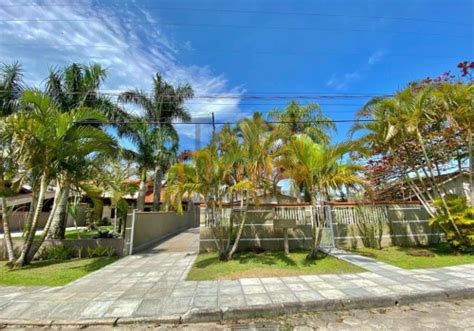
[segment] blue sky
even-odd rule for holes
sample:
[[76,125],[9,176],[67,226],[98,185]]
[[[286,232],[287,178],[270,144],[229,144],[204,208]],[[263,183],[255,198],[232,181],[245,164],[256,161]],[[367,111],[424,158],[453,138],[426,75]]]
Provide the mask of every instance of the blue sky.
[[[175,1],[127,0],[77,1],[19,1],[7,0],[0,3],[0,62],[10,63],[18,60],[24,65],[26,81],[33,86],[42,83],[49,67],[66,65],[72,62],[88,63],[99,62],[110,70],[104,89],[113,93],[134,87],[149,91],[153,72],[160,72],[173,83],[191,83],[199,95],[219,95],[217,99],[198,99],[189,101],[188,106],[194,117],[207,117],[214,111],[217,121],[234,120],[258,111],[265,112],[275,107],[281,107],[289,100],[268,97],[325,94],[390,94],[406,85],[409,81],[436,75],[448,70],[456,71],[456,63],[474,58],[474,10],[472,1],[453,0],[329,1]],[[321,105],[324,113],[337,120],[353,118],[356,111],[367,99],[315,99]],[[182,148],[193,148],[194,127],[180,127]],[[335,141],[345,139],[350,124],[338,124],[338,131],[334,136]],[[203,143],[209,135],[209,127],[202,127]],[[266,96],[258,100],[248,100],[249,95]]]

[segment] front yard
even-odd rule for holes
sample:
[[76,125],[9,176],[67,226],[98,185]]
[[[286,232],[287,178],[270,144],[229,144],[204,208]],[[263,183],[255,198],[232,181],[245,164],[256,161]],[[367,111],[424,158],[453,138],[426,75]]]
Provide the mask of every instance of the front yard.
[[287,258],[283,252],[266,252],[257,254],[252,252],[244,252],[235,256],[234,260],[227,262],[219,261],[215,253],[203,253],[198,256],[188,276],[187,280],[212,280],[233,279],[257,277],[274,277],[291,276],[309,274],[333,274],[363,272],[364,270],[356,266],[329,256],[323,256],[315,261],[310,261],[306,260],[307,252],[292,252]]
[[63,261],[34,261],[28,266],[22,268],[10,270],[3,261],[0,267],[0,285],[25,286],[62,286],[101,268],[117,260],[119,257],[99,257],[97,258],[76,259]]
[[352,251],[357,254],[363,255],[369,257],[406,269],[427,268],[435,268],[474,263],[474,254],[458,254],[452,251],[447,244],[437,244],[424,247],[400,247],[396,246],[386,247],[380,250],[379,249],[365,248],[358,248]]

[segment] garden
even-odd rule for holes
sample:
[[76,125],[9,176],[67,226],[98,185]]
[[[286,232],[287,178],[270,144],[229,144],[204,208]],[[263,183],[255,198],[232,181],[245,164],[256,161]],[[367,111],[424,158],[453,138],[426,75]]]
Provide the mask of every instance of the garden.
[[[327,207],[336,202],[355,202],[361,216],[354,219],[355,235],[361,242],[354,252],[407,268],[420,268],[472,263],[474,236],[474,144],[473,140],[474,106],[473,63],[459,63],[460,75],[444,74],[437,78],[413,82],[391,96],[373,98],[362,107],[346,141],[334,142],[331,138],[337,122],[325,115],[318,104],[291,101],[284,107],[265,113],[257,112],[234,123],[223,124],[214,129],[208,146],[179,154],[179,138],[173,120],[189,121],[191,117],[185,102],[194,97],[190,84],[172,86],[158,74],[153,76],[153,93],[132,90],[120,93],[114,99],[99,91],[108,73],[102,66],[73,64],[63,68],[51,69],[43,87],[34,89],[26,88],[20,64],[3,65],[0,80],[1,123],[0,128],[0,196],[6,264],[0,271],[2,284],[31,285],[61,285],[116,260],[118,250],[97,241],[123,238],[127,214],[131,207],[143,212],[149,183],[153,186],[153,202],[149,209],[183,212],[183,201],[194,196],[205,207],[204,226],[208,233],[209,251],[199,255],[188,279],[234,279],[239,277],[300,275],[305,274],[361,272],[359,268],[325,254],[320,249],[339,243],[333,228],[333,212]],[[427,214],[426,226],[444,238],[442,243],[419,247],[416,240],[411,247],[383,241],[385,228],[393,219],[363,216],[365,207],[371,210],[388,198],[389,202],[402,201],[417,202]],[[10,219],[17,210],[7,202],[25,187],[31,188],[31,200],[20,238],[11,237]],[[295,213],[289,208],[275,209],[269,229],[273,238],[259,232],[254,216],[263,204],[282,204],[281,198],[306,209]],[[115,212],[114,219],[101,224],[105,195]],[[54,197],[43,228],[39,226],[47,195],[53,191]],[[81,203],[86,205],[87,230],[76,228]],[[453,178],[458,173],[464,191],[446,187],[446,179]],[[279,243],[270,248],[245,242],[270,242],[274,239]],[[66,229],[69,217],[75,220],[76,229]],[[409,224],[420,221],[407,218],[395,222]],[[297,247],[298,234],[305,239],[303,246]],[[138,185],[130,185],[130,177],[137,178]],[[94,244],[79,245],[80,240]],[[126,200],[134,195],[134,203]]]
[[[235,126],[225,125],[214,136],[209,146],[193,153],[189,160],[173,165],[167,175],[167,198],[178,212],[182,211],[181,202],[185,194],[198,193],[206,204],[205,229],[206,249],[217,253],[202,253],[191,271],[190,279],[214,279],[259,274],[257,270],[273,275],[292,273],[282,270],[288,268],[295,274],[306,273],[301,267],[301,253],[290,254],[288,234],[297,228],[301,232],[304,225],[311,229],[303,234],[311,240],[306,256],[306,267],[315,263],[312,272],[318,273],[318,266],[332,261],[320,251],[329,215],[323,211],[328,203],[350,200],[370,211],[387,198],[387,191],[394,192],[388,204],[416,201],[427,216],[424,220],[406,218],[392,222],[391,218],[358,217],[355,221],[355,233],[350,236],[359,238],[361,248],[353,251],[407,268],[422,268],[472,263],[474,240],[473,148],[474,94],[471,72],[474,65],[468,62],[462,62],[460,77],[446,73],[434,79],[426,79],[414,82],[392,96],[372,99],[361,109],[351,130],[351,140],[331,144],[330,135],[336,124],[323,115],[318,105],[290,102],[285,109],[274,109],[266,118],[261,112],[237,122]],[[276,224],[283,220],[274,217],[273,224],[255,224],[253,209],[260,209],[260,199],[271,196],[276,205],[280,204],[278,185],[285,180],[296,203],[307,203],[311,211],[310,222],[305,224],[290,224],[277,230]],[[262,249],[261,239],[271,241],[277,232],[282,244],[259,254],[243,252],[248,249]],[[463,182],[453,189],[447,187],[445,181],[457,177]],[[428,232],[411,234],[414,223],[420,228],[422,223]],[[257,226],[273,226],[273,234],[266,235]],[[395,238],[412,236],[410,248]],[[431,247],[431,237],[442,238],[443,243]],[[387,235],[393,239],[389,244],[381,241]],[[396,226],[405,228],[402,234],[392,229]],[[257,246],[248,247],[248,241],[255,242]],[[361,207],[355,207],[360,215],[364,213]],[[422,236],[427,239],[422,242],[417,238]],[[334,264],[333,269],[335,273],[339,270]],[[268,269],[268,265],[274,265],[275,269]],[[282,223],[292,221],[291,217]],[[294,214],[293,221],[299,218]]]

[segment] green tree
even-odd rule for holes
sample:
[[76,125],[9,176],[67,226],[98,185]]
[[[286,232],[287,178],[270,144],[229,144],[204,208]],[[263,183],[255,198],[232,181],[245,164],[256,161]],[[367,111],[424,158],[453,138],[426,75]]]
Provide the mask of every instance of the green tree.
[[7,118],[3,133],[10,137],[12,144],[17,147],[11,157],[25,171],[29,173],[32,180],[33,199],[31,216],[27,221],[27,230],[23,247],[18,258],[15,262],[15,266],[23,266],[29,263],[45,239],[52,222],[52,218],[58,207],[58,202],[64,191],[56,192],[55,203],[46,224],[43,235],[38,244],[33,246],[34,239],[47,188],[51,181],[58,180],[59,176],[76,172],[78,166],[82,165],[84,160],[104,151],[109,151],[114,145],[114,140],[98,128],[78,126],[78,122],[93,120],[100,123],[106,120],[100,113],[86,108],[79,108],[63,114],[49,97],[37,91],[25,91],[21,99],[21,103],[24,110]]
[[336,130],[335,123],[328,117],[322,113],[318,104],[312,103],[301,105],[296,101],[291,101],[284,110],[276,109],[269,113],[270,121],[280,122],[275,125],[283,132],[281,137],[290,137],[296,134],[304,134],[310,137],[314,142],[321,143],[327,143],[330,141],[330,137],[329,133]]
[[367,187],[366,183],[358,174],[362,167],[352,163],[343,161],[343,156],[354,150],[354,143],[346,143],[330,146],[330,145],[314,143],[312,139],[305,135],[293,136],[285,147],[281,150],[281,157],[278,162],[286,177],[301,185],[309,192],[314,213],[312,219],[313,224],[312,243],[312,248],[308,258],[312,259],[316,258],[322,236],[325,221],[323,215],[317,211],[321,210],[323,200],[327,200],[330,190],[334,190],[340,188],[343,184],[345,187],[358,185],[363,187]]
[[[69,112],[79,107],[87,107],[95,110],[103,114],[104,118],[110,121],[122,121],[128,119],[128,114],[115,105],[109,98],[100,94],[99,90],[107,76],[107,71],[98,64],[86,65],[74,63],[66,67],[50,69],[46,82],[46,92],[61,112]],[[60,197],[59,204],[53,219],[53,223],[48,236],[53,239],[64,239],[68,207],[69,195],[72,179],[66,176],[59,179],[57,185],[57,191],[65,191]],[[76,125],[93,126],[97,127],[100,123],[76,123]]]
[[[156,148],[155,156],[153,188],[154,194],[152,210],[159,210],[160,204],[161,184],[164,175],[171,164],[176,157],[176,151],[179,143],[178,136],[171,122],[175,120],[187,121],[191,119],[190,115],[184,106],[185,101],[193,97],[194,93],[192,88],[189,84],[181,85],[176,87],[165,81],[162,76],[157,73],[153,79],[153,92],[151,96],[146,93],[138,90],[125,92],[120,95],[119,100],[129,103],[137,105],[143,109],[143,119],[151,123],[156,129],[167,130],[160,135],[167,138],[155,141],[158,145]],[[169,146],[165,143],[171,139],[173,140]]]
[[1,64],[0,69],[0,116],[4,117],[9,115],[15,112],[18,108],[18,101],[21,96],[22,92],[24,88],[23,81],[23,74],[21,65],[17,62],[11,65],[5,64]]

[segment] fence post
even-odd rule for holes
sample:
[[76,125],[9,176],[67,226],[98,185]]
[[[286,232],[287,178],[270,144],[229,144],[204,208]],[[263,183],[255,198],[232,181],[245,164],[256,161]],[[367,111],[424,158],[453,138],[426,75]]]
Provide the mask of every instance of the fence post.
[[333,222],[332,212],[332,208],[331,205],[327,205],[328,211],[328,219],[330,226],[331,237],[332,245],[335,249],[336,248],[335,237]]
[[129,255],[132,255],[133,253],[133,245],[134,231],[135,227],[136,213],[137,209],[134,209],[132,213],[132,224],[130,236],[129,249]]

